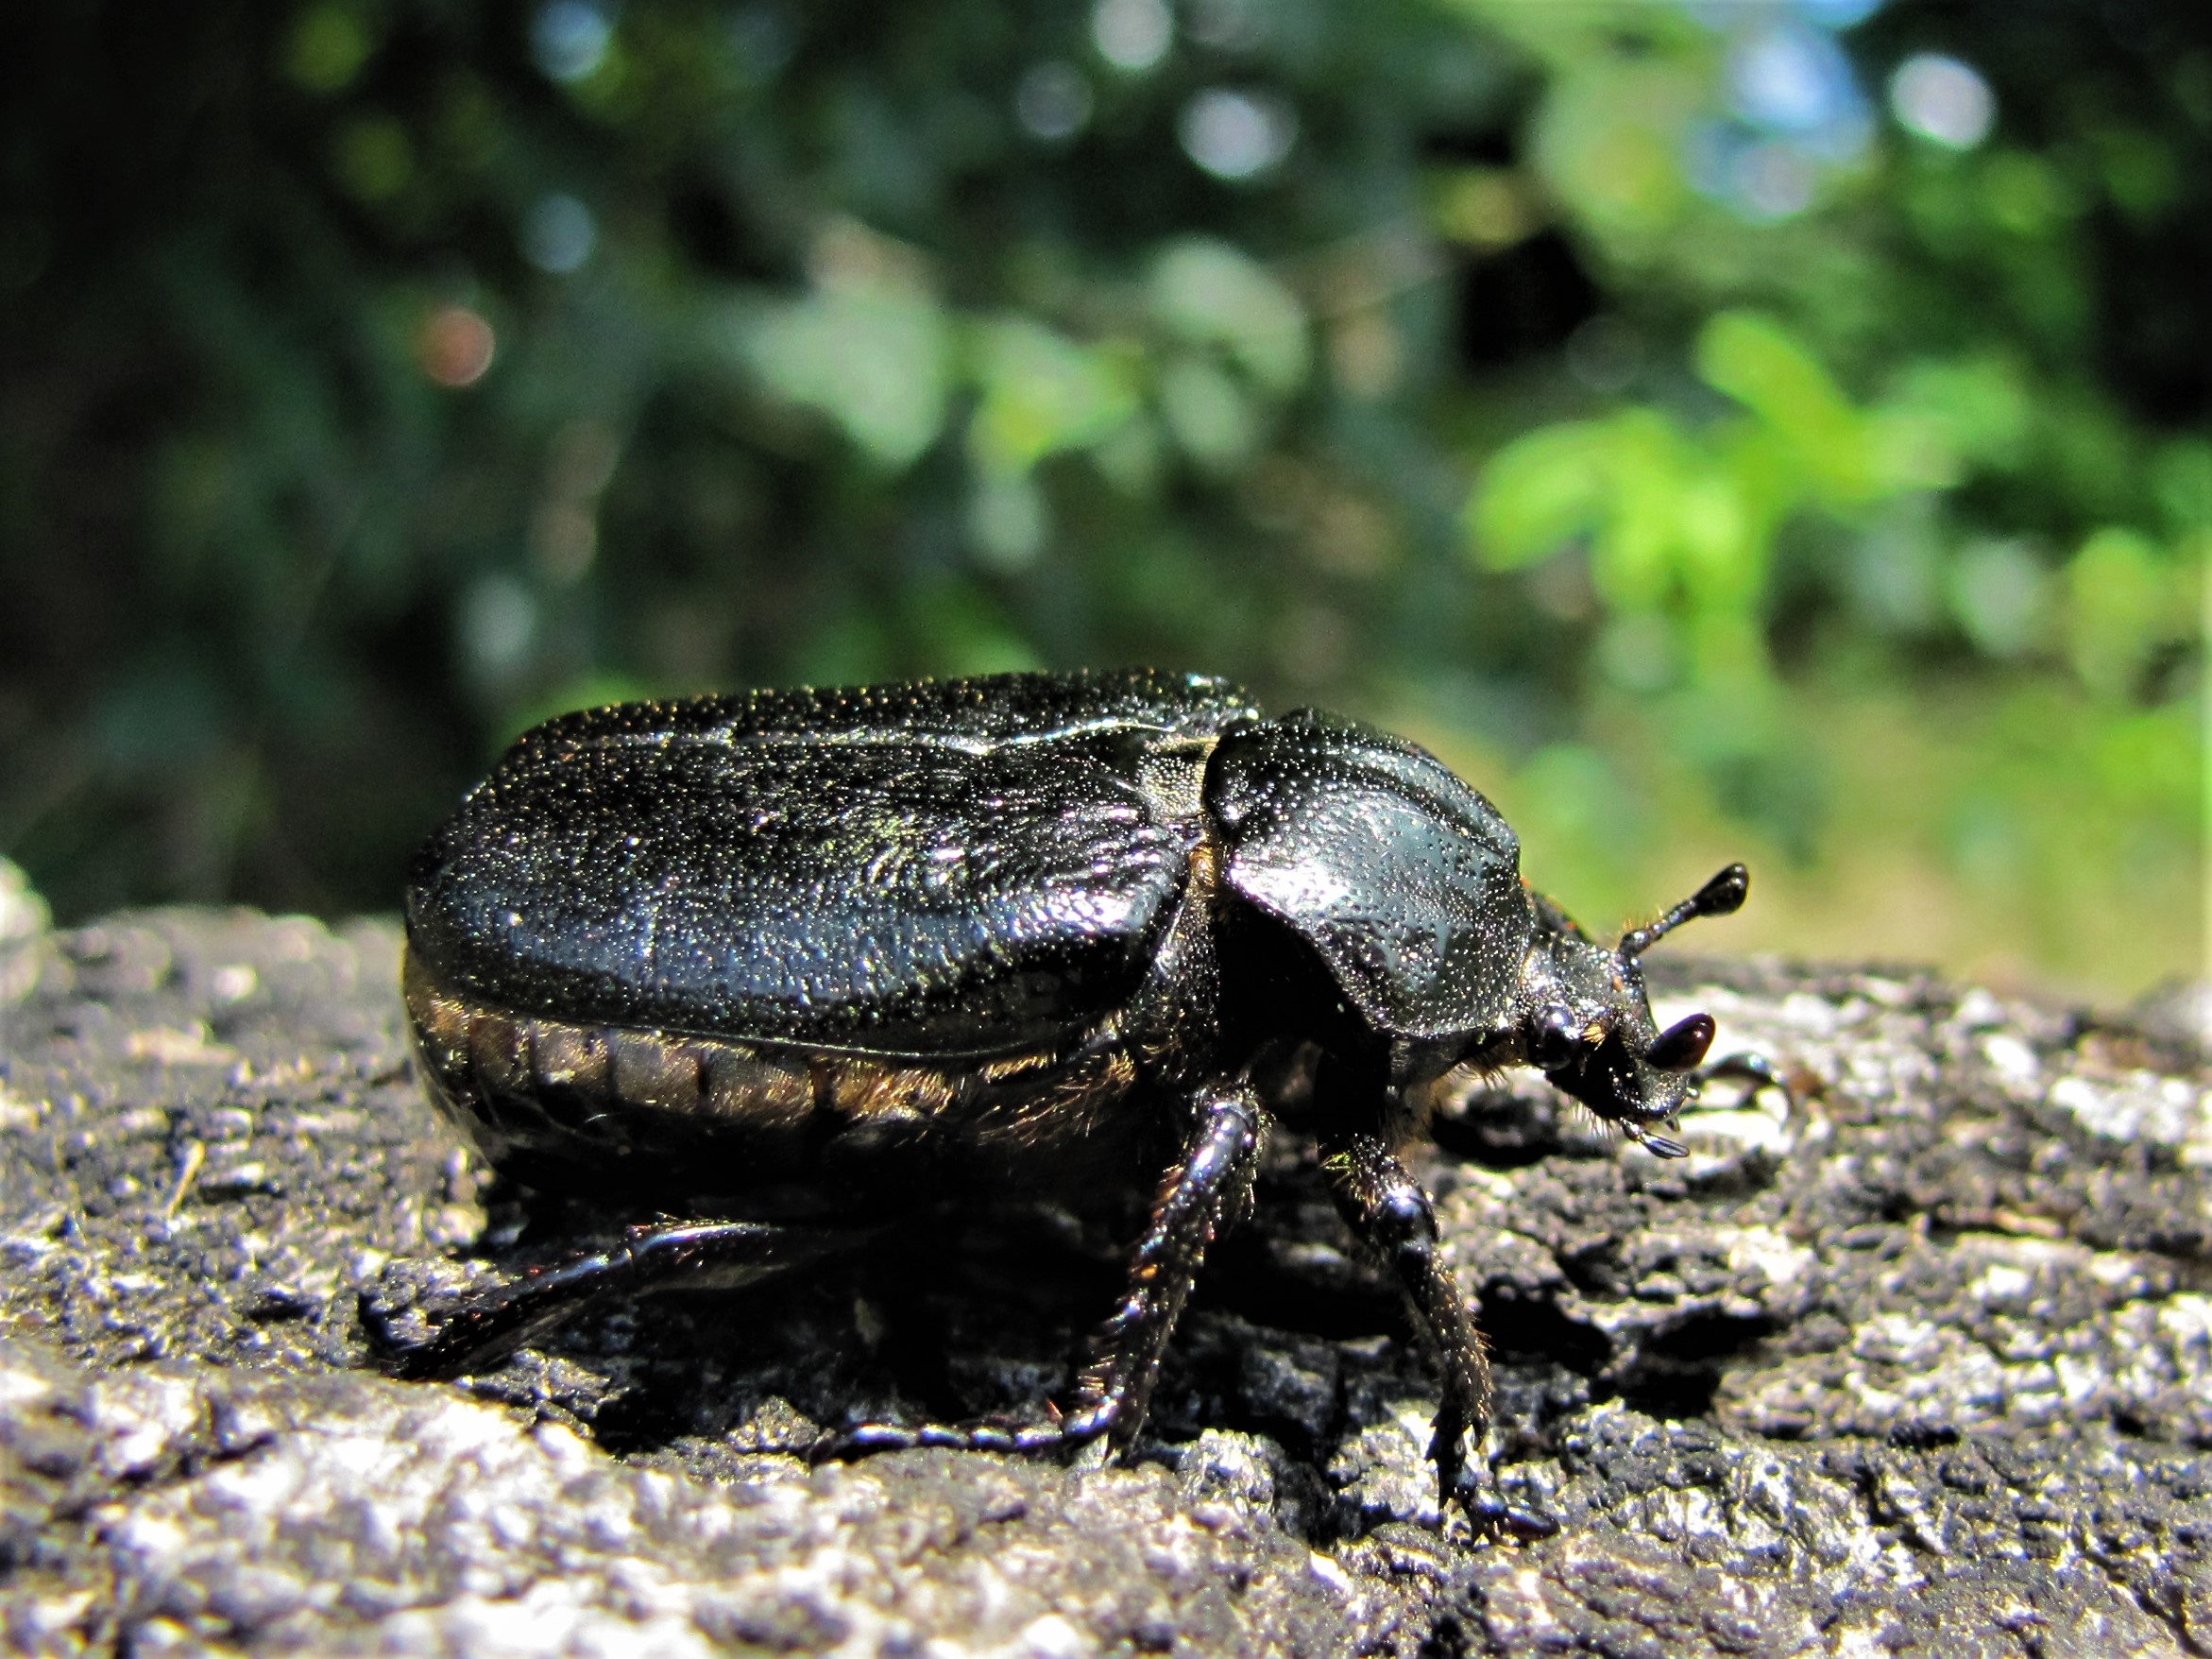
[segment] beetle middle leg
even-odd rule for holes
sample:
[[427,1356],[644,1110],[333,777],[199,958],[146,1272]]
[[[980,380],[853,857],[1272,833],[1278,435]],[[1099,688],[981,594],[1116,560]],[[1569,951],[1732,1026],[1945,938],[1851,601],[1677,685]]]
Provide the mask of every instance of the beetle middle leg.
[[484,1370],[593,1307],[613,1299],[672,1289],[737,1289],[857,1247],[872,1235],[868,1230],[823,1228],[749,1222],[675,1223],[635,1228],[613,1248],[536,1271],[472,1298],[456,1310],[429,1341],[388,1356],[384,1366],[393,1376],[415,1380],[452,1377]]
[[1213,1240],[1247,1209],[1268,1120],[1255,1090],[1242,1084],[1210,1088],[1197,1098],[1198,1124],[1183,1158],[1166,1179],[1144,1238],[1132,1256],[1124,1300],[1101,1332],[1102,1358],[1083,1373],[1073,1407],[1051,1423],[1033,1426],[866,1424],[825,1441],[816,1455],[828,1460],[919,1446],[1010,1451],[1069,1449],[1103,1437],[1114,1454],[1126,1449],[1142,1426],[1163,1353]]
[[1432,1339],[1442,1369],[1440,1397],[1428,1456],[1437,1465],[1443,1495],[1460,1503],[1479,1529],[1508,1533],[1523,1540],[1551,1536],[1559,1530],[1556,1519],[1507,1502],[1467,1464],[1465,1443],[1472,1442],[1478,1462],[1489,1422],[1493,1390],[1487,1352],[1439,1241],[1434,1206],[1429,1195],[1380,1137],[1362,1133],[1324,1138],[1320,1147],[1336,1206],[1354,1234],[1387,1264],[1421,1325]]

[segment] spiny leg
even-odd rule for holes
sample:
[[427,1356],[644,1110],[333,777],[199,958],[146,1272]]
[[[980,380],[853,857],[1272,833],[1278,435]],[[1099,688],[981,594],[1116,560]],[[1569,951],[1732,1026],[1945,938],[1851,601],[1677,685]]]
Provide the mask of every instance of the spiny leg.
[[1185,1156],[1165,1181],[1145,1236],[1133,1254],[1125,1298],[1100,1335],[1103,1357],[1083,1374],[1073,1407],[1052,1423],[1021,1426],[974,1425],[865,1425],[826,1440],[817,1452],[818,1459],[843,1458],[921,1445],[1014,1452],[1069,1448],[1104,1437],[1115,1453],[1127,1448],[1141,1427],[1163,1353],[1212,1240],[1247,1208],[1266,1120],[1257,1094],[1247,1085],[1210,1088],[1196,1100],[1198,1124]]
[[1183,1165],[1166,1180],[1145,1238],[1134,1254],[1126,1298],[1099,1336],[1103,1358],[1084,1374],[1077,1409],[1063,1421],[1063,1431],[1080,1440],[1103,1433],[1115,1452],[1128,1448],[1141,1428],[1163,1354],[1212,1241],[1248,1212],[1267,1120],[1257,1096],[1247,1085],[1214,1091],[1201,1099],[1201,1126]]
[[871,1236],[869,1232],[738,1222],[669,1224],[634,1228],[621,1243],[606,1251],[535,1271],[472,1298],[453,1312],[431,1340],[385,1357],[385,1370],[409,1380],[445,1378],[482,1371],[604,1301],[673,1289],[737,1289],[855,1247]]
[[1439,1403],[1428,1455],[1437,1465],[1442,1494],[1462,1505],[1478,1528],[1528,1539],[1553,1535],[1558,1524],[1548,1516],[1507,1503],[1482,1476],[1469,1470],[1463,1443],[1471,1439],[1479,1462],[1494,1394],[1485,1347],[1439,1243],[1434,1206],[1427,1193],[1380,1137],[1366,1133],[1323,1139],[1321,1151],[1337,1207],[1356,1236],[1387,1263],[1417,1319],[1433,1342],[1442,1371]]

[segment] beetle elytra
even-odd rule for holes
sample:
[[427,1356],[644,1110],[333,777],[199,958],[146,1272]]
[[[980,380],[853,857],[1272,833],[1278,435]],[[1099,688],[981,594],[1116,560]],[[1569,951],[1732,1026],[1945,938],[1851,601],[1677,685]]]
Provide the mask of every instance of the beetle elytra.
[[1344,1220],[1387,1266],[1442,1359],[1432,1456],[1444,1487],[1482,1526],[1530,1536],[1551,1524],[1500,1498],[1478,1462],[1492,1391],[1482,1344],[1438,1241],[1434,1206],[1399,1154],[1421,1131],[1433,1082],[1456,1066],[1530,1065],[1659,1156],[1682,1151],[1662,1130],[1693,1093],[1714,1027],[1701,1013],[1660,1032],[1652,1020],[1638,959],[1676,925],[1740,907],[1748,881],[1735,864],[1654,924],[1604,947],[1521,879],[1518,840],[1489,803],[1418,745],[1314,710],[1269,718],[1237,689],[1211,678],[1130,674],[1039,675],[624,705],[562,716],[523,736],[418,855],[408,889],[406,999],[430,1090],[493,1164],[530,1188],[621,1195],[684,1220],[634,1231],[627,1244],[480,1296],[396,1368],[419,1377],[479,1369],[591,1302],[688,1281],[747,1282],[843,1249],[899,1206],[1001,1188],[1078,1192],[1103,1183],[1160,1191],[1099,1353],[1064,1413],[1031,1428],[867,1425],[840,1439],[841,1453],[918,1444],[1027,1450],[1134,1439],[1162,1353],[1209,1243],[1249,1206],[1259,1150],[1276,1123],[1313,1136]]

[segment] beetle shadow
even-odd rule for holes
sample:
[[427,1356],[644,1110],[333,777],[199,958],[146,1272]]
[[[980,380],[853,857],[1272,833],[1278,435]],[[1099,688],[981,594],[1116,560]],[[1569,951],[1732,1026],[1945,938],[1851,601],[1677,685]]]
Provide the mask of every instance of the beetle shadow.
[[[1112,1308],[1123,1276],[1122,1225],[1085,1220],[1043,1206],[1000,1204],[985,1206],[935,1206],[880,1218],[881,1228],[853,1250],[743,1290],[672,1288],[581,1312],[497,1372],[471,1380],[475,1392],[573,1419],[611,1453],[630,1457],[697,1453],[710,1445],[750,1452],[805,1452],[818,1436],[865,1422],[1042,1417],[1046,1399],[1065,1394],[1092,1326]],[[663,1219],[510,1190],[496,1194],[482,1246],[507,1276],[614,1244],[628,1225]]]
[[[1043,1422],[1051,1401],[1065,1404],[1099,1325],[1123,1291],[1128,1244],[1143,1223],[1133,1204],[1082,1217],[1054,1206],[1003,1202],[931,1207],[882,1219],[881,1230],[855,1250],[745,1290],[673,1290],[584,1312],[472,1387],[478,1394],[573,1422],[614,1455],[741,1479],[747,1456],[807,1453],[820,1437],[866,1422]],[[1216,1243],[1164,1363],[1139,1457],[1167,1455],[1209,1427],[1268,1435],[1295,1459],[1325,1465],[1340,1437],[1363,1425],[1357,1401],[1369,1394],[1431,1393],[1435,1379],[1391,1279],[1361,1253],[1338,1215],[1309,1141],[1279,1131],[1260,1172],[1252,1217]],[[1524,1411],[1502,1399],[1501,1422],[1540,1431],[1555,1395],[1615,1394],[1669,1418],[1702,1414],[1727,1358],[1762,1331],[1695,1329],[1624,1369],[1609,1342],[1550,1297],[1495,1279],[1470,1283],[1493,1356],[1534,1392]],[[508,1189],[494,1189],[474,1262],[417,1264],[443,1280],[419,1304],[433,1314],[497,1273],[507,1277],[619,1241],[625,1225],[664,1219]],[[1610,1143],[1569,1103],[1521,1091],[1478,1093],[1437,1120],[1438,1156],[1422,1174],[1440,1193],[1450,1190],[1457,1164],[1511,1171],[1561,1152],[1610,1154]]]
[[[743,1290],[671,1290],[583,1311],[468,1387],[480,1395],[572,1422],[615,1455],[712,1466],[731,1453],[806,1453],[818,1436],[869,1421],[1038,1422],[1068,1396],[1125,1285],[1129,1241],[1141,1232],[1145,1213],[1132,1202],[1080,1215],[1053,1205],[1002,1202],[929,1207],[884,1219],[881,1230],[853,1251]],[[1386,1339],[1414,1352],[1413,1337],[1388,1280],[1360,1257],[1330,1200],[1308,1143],[1286,1134],[1268,1156],[1252,1219],[1216,1243],[1155,1392],[1148,1440],[1187,1440],[1208,1426],[1269,1432],[1302,1456],[1323,1453],[1327,1421],[1261,1403],[1245,1410],[1236,1378],[1270,1363],[1251,1354],[1304,1352],[1311,1345]],[[388,1274],[387,1304],[364,1321],[395,1331],[415,1321],[414,1341],[496,1274],[508,1279],[617,1244],[626,1226],[666,1219],[501,1185],[487,1195],[487,1224],[468,1260],[417,1263],[415,1275]]]

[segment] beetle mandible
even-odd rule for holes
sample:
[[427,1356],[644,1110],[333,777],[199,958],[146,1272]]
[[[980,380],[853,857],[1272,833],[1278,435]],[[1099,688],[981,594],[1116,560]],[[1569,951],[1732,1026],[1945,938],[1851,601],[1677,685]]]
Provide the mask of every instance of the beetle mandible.
[[418,854],[407,890],[405,998],[429,1091],[492,1165],[529,1188],[628,1197],[687,1220],[634,1229],[624,1244],[479,1295],[394,1366],[417,1377],[478,1370],[595,1302],[676,1284],[744,1284],[853,1245],[890,1206],[1001,1187],[1042,1191],[1156,1181],[1160,1191],[1097,1355],[1064,1413],[1033,1428],[868,1425],[837,1440],[833,1456],[918,1444],[1025,1451],[1133,1441],[1167,1340],[1211,1240],[1249,1207],[1261,1145],[1275,1121],[1313,1136],[1340,1214],[1392,1274],[1442,1361],[1431,1460],[1477,1526],[1531,1537],[1554,1524],[1499,1497],[1479,1456],[1492,1399],[1486,1352],[1439,1242],[1432,1202],[1399,1155],[1423,1130],[1434,1082],[1455,1067],[1528,1065],[1661,1157],[1683,1150],[1660,1132],[1692,1095],[1715,1027],[1705,1013],[1656,1029],[1638,958],[1684,920],[1736,911],[1748,888],[1741,864],[1608,949],[1521,880],[1517,838],[1489,802],[1416,744],[1317,710],[1271,717],[1220,679],[1134,673],[1033,675],[620,705],[561,716],[525,734]]

